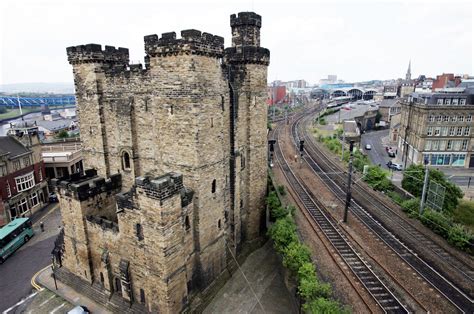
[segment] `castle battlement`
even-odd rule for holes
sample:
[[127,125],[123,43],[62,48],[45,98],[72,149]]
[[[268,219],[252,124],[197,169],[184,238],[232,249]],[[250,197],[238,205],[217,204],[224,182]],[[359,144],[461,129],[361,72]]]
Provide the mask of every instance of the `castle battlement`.
[[262,20],[261,16],[253,12],[241,12],[237,14],[239,15],[233,14],[230,17],[230,23],[231,27],[237,26],[250,25],[256,26],[261,29],[261,24]]
[[147,69],[142,67],[144,66],[140,63],[136,63],[138,64],[121,65],[123,64],[115,64],[104,69],[105,74],[109,77],[120,76],[122,76],[126,78],[135,77],[143,75],[147,73]]
[[69,63],[71,64],[90,63],[108,63],[117,64],[128,65],[129,61],[129,52],[128,48],[121,48],[123,47],[116,48],[112,46],[105,46],[105,50],[102,50],[102,46],[98,44],[86,44],[88,45],[71,46],[66,49]]
[[244,46],[242,47],[231,47],[225,49],[225,56],[224,58],[226,63],[233,64],[260,64],[268,66],[270,61],[270,51],[265,48],[253,46]]
[[161,201],[172,197],[177,194],[181,195],[181,191],[184,188],[182,174],[172,172],[156,178],[151,178],[147,176],[143,177],[137,177],[135,180],[136,187],[143,190],[148,197],[157,199]]
[[160,39],[157,34],[144,36],[146,55],[153,57],[163,57],[181,54],[186,54],[203,55],[211,57],[219,58],[223,56],[224,44],[224,38],[220,36],[210,34],[206,32],[202,33],[198,30],[190,29],[181,31],[181,38],[177,40],[175,32],[163,33]]
[[77,174],[73,174],[70,178],[62,180],[55,179],[51,180],[54,187],[55,185],[59,192],[66,194],[80,201],[83,201],[105,192],[112,192],[121,188],[122,183],[121,174],[117,173],[112,175],[107,179],[97,176],[97,171],[90,169],[86,171],[85,175]]
[[109,230],[115,233],[119,233],[119,229],[118,224],[112,221],[108,220],[107,219],[91,215],[87,215],[86,218],[87,221],[94,224],[98,226],[104,230]]

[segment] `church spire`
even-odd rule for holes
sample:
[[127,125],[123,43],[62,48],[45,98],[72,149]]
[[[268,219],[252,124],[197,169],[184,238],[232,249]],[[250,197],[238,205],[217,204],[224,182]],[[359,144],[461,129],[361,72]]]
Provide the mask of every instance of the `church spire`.
[[406,80],[411,80],[411,61],[410,59],[408,69],[406,75]]

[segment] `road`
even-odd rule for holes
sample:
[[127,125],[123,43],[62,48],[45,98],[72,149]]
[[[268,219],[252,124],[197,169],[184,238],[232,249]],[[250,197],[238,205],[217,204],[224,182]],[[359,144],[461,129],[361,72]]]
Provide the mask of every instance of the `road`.
[[[31,279],[34,274],[51,263],[51,252],[53,248],[55,239],[61,227],[61,218],[58,206],[49,207],[42,219],[36,219],[38,222],[34,224],[35,235],[28,243],[24,245],[4,262],[0,267],[0,313],[14,305],[23,298],[27,297],[32,292]],[[40,220],[44,222],[45,232],[41,232],[39,225]]]
[[[366,133],[362,135],[361,142],[361,147],[364,149],[372,163],[376,165],[380,164],[383,168],[388,169],[386,165],[387,161],[392,160],[388,155],[382,143],[381,138],[388,136],[390,130],[386,130],[376,131]],[[365,150],[365,145],[370,144],[373,148],[370,150]]]

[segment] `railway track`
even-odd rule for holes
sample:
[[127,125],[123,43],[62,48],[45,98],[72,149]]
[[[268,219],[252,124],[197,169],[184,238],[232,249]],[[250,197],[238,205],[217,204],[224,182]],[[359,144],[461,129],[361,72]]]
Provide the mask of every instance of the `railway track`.
[[[446,278],[436,269],[419,257],[418,253],[398,239],[392,232],[387,229],[370,213],[365,210],[357,201],[351,202],[350,209],[355,216],[372,231],[403,260],[408,264],[457,308],[462,312],[472,313],[474,310],[472,297],[466,292],[461,289]],[[303,138],[306,140],[304,160],[322,180],[341,202],[345,202],[345,192],[341,186],[346,179],[342,175],[342,169],[334,165],[328,157],[316,149],[314,144],[304,133],[300,138],[299,131],[299,125],[303,119],[299,119],[291,125],[292,138],[295,145]],[[367,192],[363,190],[360,185],[355,184],[354,189],[359,197],[365,193],[365,201],[373,206],[378,206],[386,211],[384,214],[399,225],[401,230],[407,232],[413,237],[420,241],[421,245],[426,244],[427,248],[432,249],[435,254],[444,259],[457,271],[467,280],[472,280],[472,269],[461,261],[450,255],[450,254],[430,240],[399,216],[394,214],[391,208],[377,199],[367,197]],[[321,164],[326,164],[322,168]]]
[[[352,272],[358,279],[384,312],[389,313],[408,313],[409,311],[386,285],[381,280],[372,270],[370,265],[363,259],[339,228],[335,222],[329,217],[321,207],[321,204],[313,197],[304,184],[299,180],[291,169],[280,148],[280,141],[277,140],[275,154],[275,158],[288,182],[308,213],[317,224],[333,247]],[[274,133],[278,139],[281,126],[278,126]]]

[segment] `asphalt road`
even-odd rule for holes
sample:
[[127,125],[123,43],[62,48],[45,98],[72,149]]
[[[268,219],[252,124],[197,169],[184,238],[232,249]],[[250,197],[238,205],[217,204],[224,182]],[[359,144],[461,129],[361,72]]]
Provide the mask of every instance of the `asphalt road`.
[[[367,154],[372,163],[376,165],[380,164],[383,168],[388,169],[386,165],[387,162],[393,159],[388,156],[384,146],[382,145],[381,138],[388,136],[390,130],[386,130],[376,131],[370,132],[363,134],[361,141],[361,146]],[[370,150],[365,150],[365,145],[370,144],[373,148]]]
[[4,262],[0,267],[0,313],[14,305],[23,298],[27,297],[32,292],[31,279],[34,274],[51,263],[51,252],[53,248],[55,239],[61,225],[61,218],[59,208],[54,209],[41,219],[44,223],[45,228],[45,232],[41,232],[40,228],[38,223],[34,225],[35,235],[30,241],[19,249]]

